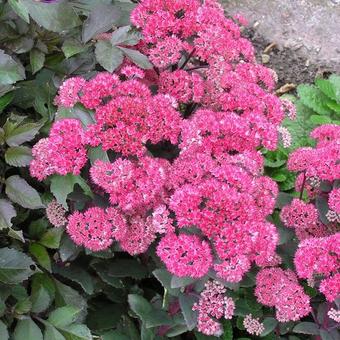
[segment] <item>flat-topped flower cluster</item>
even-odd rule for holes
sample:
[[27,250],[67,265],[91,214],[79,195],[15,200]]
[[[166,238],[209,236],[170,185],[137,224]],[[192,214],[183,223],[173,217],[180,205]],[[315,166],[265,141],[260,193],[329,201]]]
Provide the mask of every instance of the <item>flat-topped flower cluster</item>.
[[[107,200],[106,207],[89,207],[83,211],[72,211],[66,223],[57,221],[56,226],[66,224],[67,231],[75,243],[94,251],[107,249],[115,242],[125,251],[132,255],[145,253],[153,242],[157,242],[157,253],[169,272],[180,277],[200,278],[213,271],[217,278],[232,282],[240,282],[253,264],[261,268],[258,278],[257,297],[264,305],[276,307],[278,319],[284,321],[297,320],[310,312],[309,299],[300,286],[294,273],[277,267],[282,261],[275,251],[280,237],[275,226],[266,219],[274,211],[278,188],[273,180],[263,175],[264,161],[259,149],[276,150],[280,137],[280,131],[284,131],[283,138],[287,145],[287,131],[279,128],[285,116],[295,117],[294,106],[274,95],[275,72],[256,63],[252,44],[242,37],[237,23],[225,17],[222,7],[214,0],[202,2],[197,0],[142,0],[131,14],[131,21],[142,33],[142,38],[135,48],[149,57],[153,65],[152,69],[143,70],[126,60],[114,74],[100,72],[89,80],[79,77],[68,78],[60,88],[54,103],[61,107],[71,109],[75,106],[92,112],[93,123],[85,126],[77,119],[56,119],[49,136],[35,144],[30,170],[33,177],[43,180],[51,175],[82,174],[90,167],[89,176],[92,187]],[[199,329],[206,334],[217,334],[221,329],[216,319],[233,316],[234,302],[225,296],[226,290],[215,282],[208,284],[195,308],[199,313]],[[289,227],[298,228],[302,222],[298,209],[306,211],[309,223],[317,223],[315,208],[296,201],[293,214],[284,214]],[[88,151],[95,146],[107,151],[111,161],[99,159],[89,166]],[[292,170],[305,170],[300,163],[306,159],[303,152],[290,159]],[[321,131],[315,133],[323,148],[333,149],[331,144],[326,142],[329,133]],[[307,175],[329,180],[330,172],[325,168]],[[330,196],[330,205],[337,214],[339,192],[335,190]],[[171,157],[162,157],[163,153],[153,150],[172,149]],[[263,287],[271,287],[270,292],[263,292]],[[52,206],[50,215],[57,218]]]

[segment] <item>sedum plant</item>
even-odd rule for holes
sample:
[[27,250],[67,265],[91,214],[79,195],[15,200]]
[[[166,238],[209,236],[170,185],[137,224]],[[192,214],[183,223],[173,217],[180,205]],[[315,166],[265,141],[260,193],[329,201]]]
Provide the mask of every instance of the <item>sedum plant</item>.
[[[295,196],[278,191],[292,191],[292,184],[285,187],[269,166],[275,163],[290,142],[289,128],[299,125],[300,115],[290,101],[274,96],[275,72],[256,63],[252,44],[241,36],[239,25],[244,23],[243,17],[227,18],[217,1],[172,1],[142,0],[135,6],[128,2],[57,1],[50,4],[16,0],[3,5],[16,13],[15,20],[43,26],[35,47],[44,54],[28,51],[30,63],[16,59],[6,50],[5,61],[27,65],[4,87],[3,110],[14,109],[4,126],[4,147],[8,166],[4,174],[7,198],[3,198],[4,246],[0,251],[0,281],[4,289],[0,331],[3,338],[25,339],[159,339],[247,339],[257,337],[268,339],[305,339],[307,335],[336,340],[338,319],[337,278],[339,256],[336,244],[338,232],[337,210],[338,151],[339,133],[337,126],[329,125],[313,132],[318,144],[296,168],[292,165],[304,150],[291,154],[287,169],[299,172]],[[37,48],[46,31],[59,41],[45,52]],[[318,198],[308,196],[313,180],[320,181]],[[315,173],[320,157],[326,157],[329,166]],[[72,9],[74,16],[61,21],[65,8]],[[316,258],[319,254],[328,267],[320,269]],[[53,14],[58,20],[46,21],[45,13]],[[126,8],[133,8],[129,25]],[[306,252],[313,271],[304,261]],[[33,108],[36,115],[23,115]],[[22,136],[23,126],[31,132]],[[18,80],[19,89],[10,87]],[[13,131],[19,131],[13,144]],[[35,55],[41,55],[37,65]],[[48,92],[40,96],[41,88]],[[31,140],[36,142],[30,151]]]

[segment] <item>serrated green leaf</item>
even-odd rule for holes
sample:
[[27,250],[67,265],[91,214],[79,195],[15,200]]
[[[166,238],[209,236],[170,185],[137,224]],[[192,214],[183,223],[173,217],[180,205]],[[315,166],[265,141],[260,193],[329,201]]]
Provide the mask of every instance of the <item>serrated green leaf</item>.
[[316,125],[320,125],[325,124],[332,123],[332,119],[328,116],[314,115],[313,114],[310,118],[310,122]]
[[330,111],[327,107],[325,103],[327,101],[327,97],[318,89],[313,85],[309,85],[303,84],[298,86],[297,91],[301,101],[305,105],[316,112],[322,115],[326,115],[330,113]]
[[75,184],[78,184],[83,190],[85,194],[92,197],[93,195],[90,188],[82,177],[71,174],[67,174],[66,176],[55,175],[51,177],[51,185],[50,189],[59,203],[62,204],[65,209],[69,209],[66,202],[67,197],[73,190]]
[[78,16],[75,12],[70,4],[66,2],[62,2],[46,3],[39,2],[32,0],[25,0],[25,5],[28,11],[30,16],[41,26],[48,30],[61,33],[71,29],[81,24],[81,22]]
[[34,48],[30,51],[30,61],[32,72],[32,74],[34,74],[40,70],[44,65],[45,59],[45,54],[38,49]]
[[76,320],[80,312],[80,309],[74,306],[65,306],[56,309],[49,314],[48,321],[50,323],[57,328],[62,328],[71,324]]
[[335,96],[338,103],[340,103],[340,76],[335,74],[332,74],[329,78],[329,80],[332,84],[335,90]]
[[30,148],[25,146],[19,146],[15,147],[11,147],[7,149],[5,155],[5,159],[6,163],[12,166],[19,167],[24,167],[29,165],[32,159],[32,152]]
[[135,312],[137,315],[141,320],[145,320],[147,316],[147,314],[151,312],[153,310],[152,306],[145,298],[140,295],[136,294],[129,294],[128,297],[128,301],[129,305],[133,312]]
[[64,231],[63,228],[51,228],[44,233],[39,241],[40,244],[48,248],[53,249],[58,249],[60,244],[61,238],[63,234]]
[[144,69],[151,69],[154,67],[153,66],[146,56],[140,52],[136,50],[120,47],[118,47],[128,58],[138,66]]
[[51,272],[51,261],[48,253],[45,247],[37,243],[31,243],[29,247],[29,251],[32,256],[37,260],[38,264],[39,264],[44,268],[50,272]]
[[117,24],[121,14],[121,12],[119,8],[111,4],[100,4],[93,7],[87,19],[84,23],[82,33],[82,41],[85,43],[95,36],[99,34],[107,31]]
[[[5,132],[5,137],[6,143],[10,146],[18,146],[25,142],[31,141],[37,134],[44,124],[45,123],[26,123],[28,124],[14,125],[9,125],[5,124],[4,128]],[[6,127],[8,126],[9,128]]]
[[22,252],[15,249],[9,248],[0,248],[0,282],[7,284],[16,284],[20,283],[25,280],[37,271],[35,264],[32,259]]
[[34,321],[30,318],[27,318],[22,320],[18,320],[16,327],[13,334],[13,340],[26,340],[30,339],[39,340],[43,340],[43,336],[42,333],[40,329]]
[[315,323],[311,322],[300,322],[293,328],[293,332],[296,333],[308,334],[313,335],[319,335],[320,333],[319,327]]
[[14,59],[8,55],[4,53],[4,51],[0,49],[0,85],[9,85],[21,80],[25,79],[25,70],[23,66],[18,62],[14,61]]
[[97,159],[104,161],[109,162],[109,158],[108,157],[107,152],[103,151],[103,150],[101,146],[99,146],[95,148],[90,148],[88,151],[88,156],[92,165]]
[[16,216],[16,212],[12,204],[9,200],[4,199],[0,199],[0,230],[2,229],[9,228],[13,225],[12,224],[11,220]]
[[334,88],[332,83],[327,79],[316,79],[315,83],[320,90],[328,97],[332,99],[336,100],[336,93],[335,88]]
[[112,46],[111,42],[105,41],[98,41],[95,46],[95,55],[98,62],[103,68],[109,72],[113,72],[116,69],[122,64],[124,57],[123,53],[122,52],[118,47]]

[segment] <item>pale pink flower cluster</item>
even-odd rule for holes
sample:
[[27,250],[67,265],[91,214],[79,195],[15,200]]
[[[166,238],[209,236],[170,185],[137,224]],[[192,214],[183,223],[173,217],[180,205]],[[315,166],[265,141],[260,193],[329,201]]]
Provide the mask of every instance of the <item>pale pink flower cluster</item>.
[[314,277],[320,276],[323,278],[320,284],[320,290],[326,297],[330,301],[334,301],[338,294],[340,294],[340,275],[338,274],[340,259],[340,234],[339,232],[330,236],[321,238],[310,238],[305,240],[300,243],[297,252],[296,252],[294,261],[297,274],[300,278],[311,279]]
[[49,221],[53,226],[57,227],[61,227],[66,225],[67,224],[66,211],[62,205],[57,202],[58,201],[54,199],[47,205],[46,210],[46,215]]
[[299,284],[296,274],[290,270],[284,270],[280,268],[265,268],[258,273],[256,279],[256,287],[255,292],[258,302],[270,307],[275,307],[277,320],[281,322],[296,321],[307,315],[311,312],[310,300],[309,296],[305,294],[303,288]]
[[333,308],[331,308],[328,312],[328,317],[338,323],[340,323],[340,310],[337,310]]
[[205,285],[204,289],[201,293],[198,303],[194,303],[193,310],[198,312],[198,323],[197,327],[199,331],[207,335],[213,335],[218,336],[222,334],[222,326],[217,320],[223,318],[227,319],[231,319],[234,313],[235,304],[232,298],[226,296],[226,288],[220,283],[216,281],[208,281]]
[[248,333],[252,335],[260,336],[263,332],[265,329],[263,323],[258,320],[260,319],[252,317],[252,314],[247,314],[249,315],[246,315],[243,321],[243,325]]
[[339,214],[340,214],[340,188],[335,188],[337,189],[333,189],[329,194],[328,201],[329,208],[333,210],[335,212]]

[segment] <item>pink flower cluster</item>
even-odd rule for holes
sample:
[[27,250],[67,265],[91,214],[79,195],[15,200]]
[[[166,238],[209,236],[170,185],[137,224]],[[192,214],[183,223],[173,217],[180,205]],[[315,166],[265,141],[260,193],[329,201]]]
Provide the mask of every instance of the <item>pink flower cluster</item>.
[[222,333],[222,326],[217,320],[218,320],[224,317],[226,320],[231,319],[234,313],[235,305],[234,301],[229,297],[225,296],[226,288],[222,284],[216,281],[208,281],[205,285],[204,289],[201,293],[198,303],[194,303],[193,310],[198,312],[198,323],[197,327],[199,331],[207,335],[211,335],[220,336]]
[[249,314],[245,316],[243,323],[243,325],[248,333],[252,335],[255,335],[260,336],[263,332],[265,329],[263,323],[260,322],[258,318],[253,318],[252,314]]
[[255,294],[259,302],[267,306],[276,308],[276,319],[281,322],[296,321],[307,315],[311,312],[310,300],[309,296],[305,294],[303,289],[299,284],[296,274],[290,270],[284,270],[280,268],[265,268],[258,273],[256,279],[256,285]]
[[317,140],[317,144],[315,148],[308,147],[300,148],[295,151],[290,155],[287,166],[290,171],[299,172],[305,172],[305,176],[308,178],[317,178],[322,181],[328,181],[332,182],[340,178],[340,165],[339,161],[340,155],[340,126],[329,124],[327,125],[322,125],[311,132],[311,137]]
[[83,143],[83,130],[80,121],[76,119],[64,119],[55,122],[51,128],[49,137],[41,139],[32,149],[32,154],[34,158],[30,164],[30,170],[31,176],[36,178],[41,181],[53,174],[65,175],[69,173],[79,175],[80,171],[87,161],[86,149]]
[[327,300],[332,301],[340,294],[340,276],[338,272],[339,270],[340,256],[340,234],[339,232],[330,236],[322,238],[313,238],[307,239],[301,242],[295,255],[294,261],[297,273],[300,278],[312,279],[318,276],[322,276],[322,280],[320,284],[320,291],[326,296]]
[[67,224],[66,211],[62,205],[57,202],[58,201],[54,199],[47,205],[46,210],[46,215],[49,221],[53,226],[57,227],[61,227],[66,225]]

